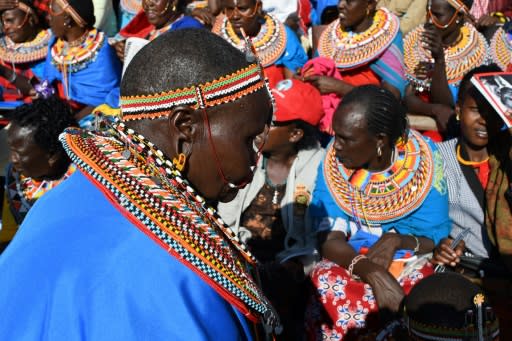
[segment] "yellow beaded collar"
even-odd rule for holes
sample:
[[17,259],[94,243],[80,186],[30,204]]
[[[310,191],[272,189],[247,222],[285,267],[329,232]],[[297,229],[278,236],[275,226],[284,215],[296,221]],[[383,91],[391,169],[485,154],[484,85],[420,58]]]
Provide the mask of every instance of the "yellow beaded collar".
[[[281,22],[271,15],[267,14],[264,18],[265,22],[262,25],[260,31],[255,37],[251,37],[251,41],[262,66],[267,67],[272,65],[282,56],[286,49],[287,35],[285,27]],[[245,41],[236,34],[231,24],[226,16],[222,15],[217,18],[212,31],[226,40],[232,45],[241,50],[245,50],[246,46]]]
[[[489,59],[489,52],[487,43],[484,36],[480,33],[471,25],[467,23],[461,29],[461,38],[456,45],[445,48],[444,52],[446,64],[446,74],[448,79],[448,83],[457,85],[466,73],[477,66],[488,63]],[[420,62],[433,62],[430,51],[423,47],[421,39],[425,28],[421,25],[416,28],[407,35],[404,40],[404,59],[407,78],[415,87],[418,91],[429,90],[431,79],[422,80],[415,77],[415,69]]]
[[385,8],[376,11],[372,24],[369,29],[361,33],[357,33],[342,31],[339,24],[339,19],[330,24],[320,36],[318,47],[318,52],[320,56],[329,58],[334,60],[338,68],[345,69],[349,69],[358,67],[372,61],[383,53],[392,43],[399,31],[399,19]]
[[491,53],[493,60],[501,69],[505,71],[512,62],[512,34],[507,33],[501,28],[499,28],[492,38],[491,43]]

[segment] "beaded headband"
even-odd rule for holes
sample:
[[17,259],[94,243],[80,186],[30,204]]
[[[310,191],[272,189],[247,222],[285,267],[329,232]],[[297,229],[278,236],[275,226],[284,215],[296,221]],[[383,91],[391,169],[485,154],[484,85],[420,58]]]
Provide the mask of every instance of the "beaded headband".
[[226,103],[235,101],[256,91],[262,88],[267,88],[270,96],[270,90],[259,65],[255,63],[226,76],[221,77],[216,80],[202,84],[192,86],[185,88],[172,90],[151,95],[125,96],[121,96],[120,100],[122,116],[122,120],[126,121],[144,119],[155,119],[161,117],[168,116],[172,108],[181,105],[187,105],[194,106],[195,109],[211,107]]
[[492,309],[488,306],[484,307],[484,303],[488,302],[482,293],[478,293],[473,297],[474,308],[467,311],[465,318],[466,320],[465,327],[459,328],[450,328],[424,324],[414,320],[405,314],[405,322],[410,333],[424,340],[441,341],[463,341],[469,339],[479,341],[488,341],[496,339],[499,335],[499,323]]
[[67,0],[56,0],[56,3],[61,7],[63,11],[67,12],[80,27],[85,27],[87,23],[85,21],[76,11],[69,3]]
[[447,0],[450,5],[454,8],[455,8],[456,12],[461,12],[465,14],[469,14],[469,11],[467,7],[462,1],[458,0]]
[[17,8],[24,12],[28,14],[33,14],[33,10],[27,5],[21,2],[19,2]]

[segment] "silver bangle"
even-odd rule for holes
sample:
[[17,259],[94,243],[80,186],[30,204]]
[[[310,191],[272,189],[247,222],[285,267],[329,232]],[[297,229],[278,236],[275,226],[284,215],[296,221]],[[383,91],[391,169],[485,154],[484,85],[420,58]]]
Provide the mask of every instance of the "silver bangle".
[[16,80],[17,79],[17,75],[15,71],[12,71],[12,75],[11,76],[8,80],[10,83],[14,83]]
[[368,258],[364,255],[356,255],[352,260],[348,268],[348,272],[351,277],[355,276],[357,275],[353,275],[354,266],[360,261],[360,260]]
[[415,236],[411,234],[409,235],[414,238],[416,242],[416,245],[414,249],[413,250],[413,254],[416,255],[419,251],[420,247],[420,243],[419,239]]

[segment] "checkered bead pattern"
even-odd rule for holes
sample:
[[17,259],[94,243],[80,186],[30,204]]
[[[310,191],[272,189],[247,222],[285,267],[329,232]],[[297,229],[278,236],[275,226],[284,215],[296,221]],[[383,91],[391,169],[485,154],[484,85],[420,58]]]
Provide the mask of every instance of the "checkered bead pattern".
[[252,64],[227,76],[222,77],[216,80],[199,85],[151,95],[125,96],[121,96],[120,102],[123,121],[146,119],[153,119],[169,115],[171,109],[180,105],[188,105],[198,107],[212,107],[225,103],[232,102],[266,87],[260,66],[257,64]]
[[245,316],[254,321],[264,317],[265,323],[278,323],[278,319],[269,303],[253,280],[247,269],[248,263],[254,265],[254,258],[244,250],[234,234],[228,234],[229,229],[220,218],[213,208],[207,207],[203,198],[199,196],[158,148],[134,132],[128,130],[121,124],[118,128],[105,135],[95,134],[74,128],[67,129],[59,138],[71,159],[83,173],[93,180],[130,219],[144,233],[153,237],[157,244],[194,271],[224,298],[240,310]]

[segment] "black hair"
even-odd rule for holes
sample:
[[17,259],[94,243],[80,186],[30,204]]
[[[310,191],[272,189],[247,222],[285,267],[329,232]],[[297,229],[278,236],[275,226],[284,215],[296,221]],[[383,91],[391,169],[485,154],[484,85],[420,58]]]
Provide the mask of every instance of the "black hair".
[[[406,315],[410,320],[420,324],[432,327],[436,331],[436,336],[449,336],[447,335],[439,335],[445,330],[463,329],[468,328],[470,324],[475,324],[476,312],[474,301],[475,296],[482,293],[480,288],[462,275],[451,272],[445,272],[432,275],[424,279],[414,286],[404,301]],[[494,322],[496,318],[493,314],[486,314],[487,322]],[[487,299],[483,305],[485,313],[487,307],[490,308]],[[472,330],[468,335],[467,341],[475,339],[470,335],[475,332]],[[473,311],[472,317],[473,321],[470,320],[471,313],[467,311]]]
[[92,0],[68,0],[70,5],[86,23],[87,28],[91,28],[95,25],[96,19],[94,13],[94,5]]
[[36,99],[30,104],[25,104],[12,111],[8,116],[11,123],[19,127],[29,128],[33,129],[33,138],[35,143],[41,148],[51,154],[61,153],[66,154],[58,138],[65,128],[72,126],[77,126],[77,123],[73,116],[73,112],[67,103],[53,96],[47,99]]
[[303,131],[303,136],[296,144],[296,148],[297,152],[303,150],[308,150],[316,148],[319,146],[320,133],[317,127],[310,124],[309,123],[299,119],[295,119],[297,120],[292,120],[273,123],[277,126],[283,126],[293,124],[295,128]]
[[356,87],[344,96],[340,105],[337,110],[341,107],[350,104],[357,104],[363,109],[367,123],[368,129],[373,135],[383,134],[387,135],[390,141],[392,147],[399,138],[407,139],[408,127],[408,122],[405,108],[401,103],[390,91],[375,85],[364,85]]
[[150,94],[182,88],[214,80],[238,70],[249,65],[244,54],[220,37],[204,29],[184,29],[168,32],[160,36],[142,49],[133,59],[129,65],[123,77],[121,87],[121,95],[128,96]]
[[502,71],[497,64],[482,65],[474,68],[465,74],[460,83],[457,101],[458,105],[462,105],[468,95],[473,98],[477,95],[478,91],[471,83],[471,78],[476,74],[485,73],[498,72]]

